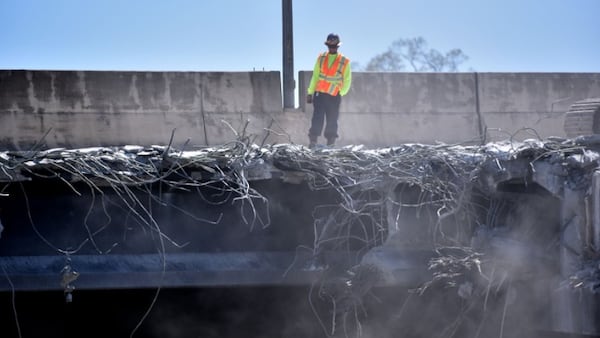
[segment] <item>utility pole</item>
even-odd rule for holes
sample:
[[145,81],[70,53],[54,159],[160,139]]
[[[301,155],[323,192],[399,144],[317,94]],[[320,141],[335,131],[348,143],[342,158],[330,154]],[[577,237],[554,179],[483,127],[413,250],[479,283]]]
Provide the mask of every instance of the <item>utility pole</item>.
[[283,108],[295,108],[294,91],[295,89],[293,55],[293,31],[292,8],[292,0],[282,0],[282,9],[283,45],[283,68],[282,66],[283,74]]

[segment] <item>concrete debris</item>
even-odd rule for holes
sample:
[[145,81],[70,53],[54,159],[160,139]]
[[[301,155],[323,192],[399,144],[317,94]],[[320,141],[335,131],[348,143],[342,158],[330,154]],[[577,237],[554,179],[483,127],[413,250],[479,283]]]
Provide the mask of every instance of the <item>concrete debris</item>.
[[[306,184],[312,191],[327,190],[336,194],[336,202],[322,207],[314,215],[314,247],[310,249],[326,272],[334,263],[321,260],[327,250],[352,247],[362,258],[359,264],[325,280],[319,292],[342,305],[337,311],[349,312],[373,286],[415,283],[414,260],[406,257],[422,257],[421,252],[434,253],[422,264],[427,266],[429,280],[412,286],[417,293],[423,294],[433,287],[456,289],[456,295],[464,300],[490,296],[490,290],[504,290],[514,298],[514,285],[524,281],[562,279],[564,286],[596,292],[600,289],[600,237],[595,234],[600,233],[600,183],[595,183],[594,177],[600,164],[600,139],[589,138],[567,139],[551,138],[546,140],[506,141],[481,145],[411,144],[375,149],[352,145],[344,147],[313,150],[294,144],[255,145],[237,142],[220,146],[186,150],[160,146],[97,147],[77,149],[60,148],[37,152],[0,152],[0,182],[7,183],[53,179],[68,183],[85,182],[94,188],[109,187],[119,191],[124,186],[140,187],[158,182],[186,190],[218,182],[245,202],[269,202],[251,185],[253,181],[277,181],[295,185]],[[77,276],[68,271],[64,285],[68,289]]]
[[582,263],[582,268],[579,270],[569,278],[568,283],[569,286],[574,289],[586,289],[594,293],[600,293],[600,260],[593,260]]

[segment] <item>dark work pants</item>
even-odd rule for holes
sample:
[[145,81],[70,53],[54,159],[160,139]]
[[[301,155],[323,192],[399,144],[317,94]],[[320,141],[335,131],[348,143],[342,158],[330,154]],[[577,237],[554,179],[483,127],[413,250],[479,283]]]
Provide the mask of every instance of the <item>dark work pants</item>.
[[314,110],[309,131],[309,136],[311,139],[315,139],[320,136],[323,131],[323,127],[325,122],[325,129],[323,135],[329,140],[335,140],[338,136],[337,132],[338,126],[339,109],[341,101],[341,95],[333,96],[320,92],[315,92],[313,99]]

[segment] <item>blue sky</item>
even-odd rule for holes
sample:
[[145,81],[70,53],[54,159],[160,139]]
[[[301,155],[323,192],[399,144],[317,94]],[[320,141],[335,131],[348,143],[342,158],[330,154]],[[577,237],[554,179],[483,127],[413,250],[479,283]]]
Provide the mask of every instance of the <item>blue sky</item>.
[[[281,0],[22,0],[0,0],[0,69],[218,71],[281,70],[282,56]],[[310,0],[293,0],[295,71],[312,69],[316,57],[324,48],[323,41],[328,33],[335,32],[341,36],[343,44],[340,50],[353,61],[364,65],[374,56],[385,51],[395,39],[423,37],[430,47],[442,52],[459,47],[470,59],[460,67],[464,71],[495,72],[600,72],[600,0],[364,0],[326,1]]]

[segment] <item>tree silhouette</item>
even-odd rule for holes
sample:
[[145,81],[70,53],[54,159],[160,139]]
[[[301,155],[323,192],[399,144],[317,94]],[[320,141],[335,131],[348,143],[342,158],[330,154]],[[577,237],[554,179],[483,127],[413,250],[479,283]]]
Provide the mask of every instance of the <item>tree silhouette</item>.
[[[452,49],[444,54],[434,49],[429,48],[425,39],[421,37],[416,38],[400,39],[393,42],[387,51],[377,55],[370,60],[364,70],[367,71],[401,71],[406,70],[407,66],[415,72],[455,72],[459,70],[459,65],[465,62],[469,58],[459,49]],[[360,65],[356,64],[354,68],[361,69]]]

